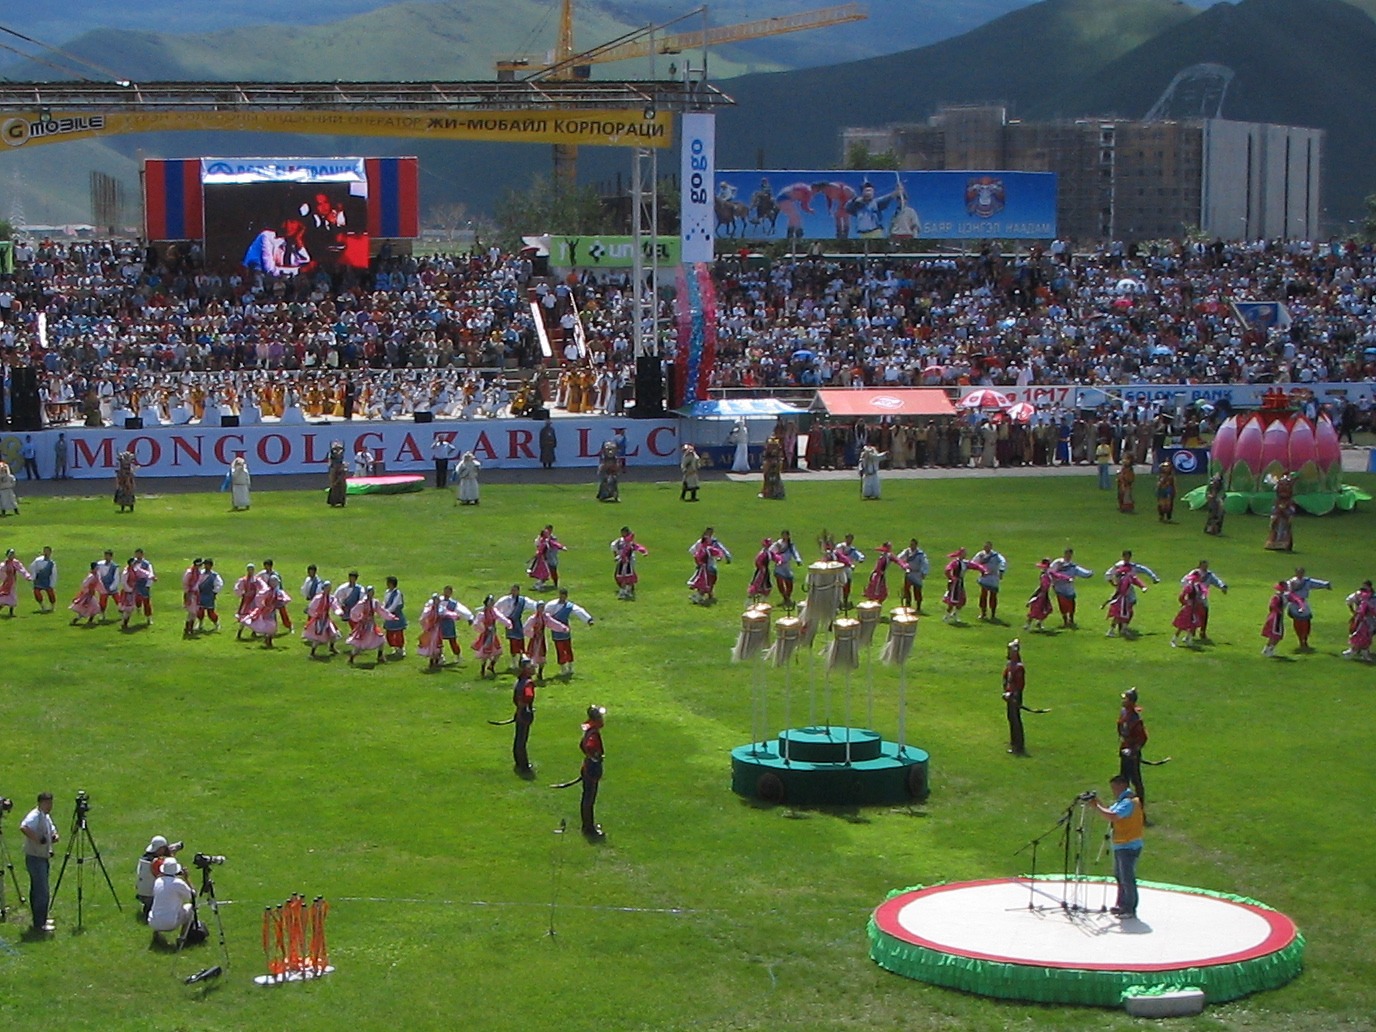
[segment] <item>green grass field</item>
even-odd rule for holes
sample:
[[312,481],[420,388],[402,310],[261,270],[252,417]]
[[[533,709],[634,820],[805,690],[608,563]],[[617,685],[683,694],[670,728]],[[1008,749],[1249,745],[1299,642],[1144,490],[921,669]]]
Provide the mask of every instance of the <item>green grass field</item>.
[[[331,511],[319,493],[257,492],[251,512],[229,514],[226,494],[160,495],[149,479],[135,514],[116,515],[107,497],[26,499],[23,516],[0,523],[0,543],[27,560],[51,543],[59,562],[61,607],[102,548],[145,548],[160,574],[153,628],[69,627],[64,612],[40,616],[25,596],[14,619],[0,618],[0,715],[7,730],[0,791],[16,800],[4,834],[26,892],[19,821],[42,788],[57,794],[54,818],[66,839],[77,789],[91,793],[90,828],[126,909],[119,913],[93,861],[82,867],[86,927],[76,933],[75,862],[53,908],[58,930],[47,940],[27,939],[28,909],[17,905],[0,931],[0,1015],[57,1029],[861,1029],[1129,1028],[1122,1013],[1007,1004],[926,986],[884,972],[867,959],[866,916],[892,888],[1020,872],[1013,850],[1053,823],[1067,801],[1114,771],[1119,692],[1138,685],[1155,756],[1175,759],[1146,773],[1153,820],[1140,877],[1251,895],[1294,916],[1309,941],[1306,973],[1284,989],[1212,1009],[1183,1028],[1370,1029],[1376,1000],[1372,824],[1364,796],[1372,784],[1373,670],[1345,660],[1345,594],[1370,574],[1371,511],[1298,521],[1294,558],[1263,551],[1264,519],[1229,516],[1223,539],[1203,536],[1201,513],[1161,526],[1139,484],[1140,514],[1122,517],[1088,471],[1083,478],[886,482],[883,502],[860,504],[854,482],[790,484],[786,502],[759,501],[752,485],[708,482],[699,505],[680,504],[676,484],[625,484],[620,506],[598,505],[590,485],[486,487],[481,507],[455,508],[449,491],[357,500]],[[758,540],[787,526],[810,562],[818,531],[854,532],[863,549],[917,535],[934,559],[990,538],[1010,559],[1000,626],[923,620],[910,669],[909,739],[931,752],[932,797],[921,806],[836,812],[754,806],[730,793],[729,749],[750,740],[751,672],[728,661]],[[563,581],[598,622],[576,631],[577,679],[542,688],[530,748],[540,776],[530,783],[511,774],[510,730],[486,724],[510,714],[510,676],[479,682],[474,660],[427,675],[413,649],[420,602],[447,582],[469,606],[520,581],[535,533],[550,519],[564,542]],[[369,584],[395,572],[410,600],[412,657],[377,668],[310,660],[296,637],[272,652],[223,632],[183,642],[177,581],[191,556],[209,554],[230,585],[245,563],[271,556],[294,592],[312,560],[333,580],[355,565]],[[153,832],[229,858],[215,870],[231,964],[223,978],[186,988],[184,976],[221,959],[215,941],[180,958],[155,950],[131,914],[133,864]],[[258,989],[262,909],[295,891],[329,898],[332,976],[316,984]],[[1070,545],[1097,576],[1081,594],[1081,631],[1026,635],[1020,628],[1037,561]],[[1274,661],[1259,655],[1269,585],[1301,563],[1336,586],[1315,596],[1314,655],[1296,655],[1289,631]],[[608,705],[607,770],[597,814],[609,837],[598,846],[576,834],[578,793],[547,788],[577,773],[579,721],[589,701]],[[1127,546],[1166,580],[1142,598],[1134,642],[1103,637],[1101,570]],[[1232,588],[1213,597],[1211,649],[1168,648],[1177,579],[1204,556]],[[1007,639],[1024,637],[1029,703],[1054,712],[1027,718],[1031,759],[1008,757],[999,681]],[[715,609],[688,604],[689,545],[709,520],[738,558],[723,570]],[[638,602],[616,602],[608,543],[626,522],[647,547]],[[877,728],[895,735],[897,674],[874,664]],[[794,724],[806,705],[805,675],[795,680]],[[781,681],[772,679],[771,720],[781,715]],[[939,575],[929,582],[927,613],[938,612]],[[863,670],[853,680],[859,714],[867,682]]]

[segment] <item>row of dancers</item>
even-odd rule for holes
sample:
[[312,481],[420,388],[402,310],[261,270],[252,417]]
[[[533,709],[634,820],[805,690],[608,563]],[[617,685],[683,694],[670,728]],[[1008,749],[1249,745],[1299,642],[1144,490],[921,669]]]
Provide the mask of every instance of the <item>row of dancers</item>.
[[[1009,561],[988,541],[972,556],[964,547],[947,554],[944,568],[943,621],[957,624],[970,599],[965,579],[972,570],[976,578],[980,621],[998,622],[999,595]],[[1076,580],[1094,577],[1094,572],[1076,562],[1073,548],[1067,548],[1059,558],[1044,558],[1034,565],[1040,571],[1037,587],[1026,601],[1025,631],[1046,632],[1045,622],[1059,609],[1062,628],[1075,629],[1078,601]],[[1309,598],[1313,590],[1332,590],[1332,582],[1310,576],[1302,565],[1293,576],[1274,585],[1261,631],[1264,656],[1273,657],[1289,619],[1302,652],[1313,652],[1309,642],[1313,613]],[[878,545],[873,568],[862,591],[865,600],[882,603],[889,597],[888,576],[891,565],[902,571],[901,596],[902,606],[922,613],[925,582],[931,571],[931,560],[914,537],[899,552],[887,541]],[[1203,560],[1181,577],[1170,647],[1195,647],[1212,643],[1208,635],[1211,589],[1228,592],[1227,583]],[[1162,580],[1150,567],[1135,560],[1129,549],[1103,573],[1112,591],[1100,606],[1109,622],[1105,637],[1137,637],[1133,624],[1140,591]],[[804,561],[786,528],[777,539],[764,538],[754,560],[754,574],[747,591],[751,603],[767,602],[777,586],[784,609],[792,611],[797,569]],[[1349,613],[1347,646],[1342,655],[1369,661],[1376,628],[1376,592],[1368,579],[1345,598]],[[730,562],[730,553],[709,526],[690,549],[696,565],[689,583],[698,604],[714,601],[718,559]],[[866,560],[850,533],[838,542],[824,530],[819,538],[822,565],[838,566],[842,610],[849,610],[855,568]]]
[[[375,650],[382,662],[388,644],[397,658],[404,654],[404,597],[391,577],[381,598],[354,573],[317,606],[321,583],[312,565],[302,589],[313,630],[303,629],[302,639],[335,652],[341,639],[357,654]],[[120,566],[109,549],[93,564],[71,604],[73,623],[103,618],[112,597],[124,628],[139,614],[152,624],[151,587],[158,577],[140,548]],[[980,619],[997,623],[1001,585],[1009,567],[1006,557],[989,540],[971,556],[964,547],[946,555],[943,620],[956,623],[970,600],[965,581],[972,570],[977,578]],[[293,632],[286,593],[269,559],[260,571],[250,564],[234,586],[239,638],[246,630],[269,647],[282,631]],[[1039,583],[1027,601],[1024,631],[1046,631],[1045,621],[1059,608],[1063,628],[1076,628],[1077,580],[1094,576],[1067,547],[1061,557],[1038,561]],[[1309,599],[1312,590],[1331,590],[1332,582],[1309,576],[1303,566],[1292,577],[1274,584],[1261,632],[1265,656],[1274,656],[1289,619],[1302,652],[1308,652],[1313,614]],[[901,605],[921,613],[931,561],[915,537],[899,552],[887,541],[878,546],[863,598],[882,603],[889,597],[888,576],[892,565],[902,570]],[[1181,578],[1170,642],[1171,647],[1209,645],[1208,629],[1211,589],[1227,594],[1227,583],[1203,560]],[[1101,605],[1109,622],[1107,637],[1133,637],[1138,594],[1162,579],[1128,550],[1104,572],[1112,593]],[[787,528],[775,539],[762,539],[748,591],[751,602],[767,601],[777,586],[784,608],[791,611],[800,553]],[[195,559],[182,578],[186,636],[220,627],[216,599],[225,586],[211,559]],[[19,578],[30,579],[41,612],[55,609],[56,562],[47,546],[26,568],[9,548],[0,569],[0,606],[14,616]],[[451,590],[435,593],[422,611],[421,654],[439,664],[446,646],[457,656],[456,618],[478,624],[481,617],[453,599]],[[731,563],[732,553],[709,525],[688,548],[695,567],[687,583],[694,604],[714,603],[720,563]],[[1369,661],[1376,628],[1376,594],[1368,580],[1346,598],[1349,619],[1347,656]],[[848,533],[839,542],[824,530],[818,539],[823,563],[839,575],[842,609],[849,609],[855,569],[867,559]],[[566,549],[549,523],[538,533],[526,571],[540,593],[559,589],[559,554]],[[648,552],[626,526],[611,543],[619,598],[633,601],[638,580],[637,559]],[[492,599],[493,611],[510,620],[503,607],[516,607],[512,638],[523,638],[527,615],[564,624],[572,609],[562,617],[514,587],[511,594]],[[495,673],[495,657],[483,656],[483,674]],[[348,621],[348,636],[332,623],[333,617]],[[491,652],[492,645],[474,643],[475,653]],[[564,640],[568,628],[559,628],[554,641]]]
[[[481,676],[495,676],[497,662],[506,651],[513,670],[521,657],[530,658],[542,680],[552,641],[561,676],[572,677],[575,667],[570,621],[595,622],[587,610],[569,599],[567,589],[557,588],[557,559],[554,566],[532,563],[543,575],[540,588],[555,587],[556,596],[548,601],[524,595],[517,583],[503,596],[488,595],[476,612],[454,597],[452,584],[431,595],[421,610],[417,651],[433,669],[443,665],[446,650],[457,660],[463,652],[457,635],[460,620],[477,633],[470,647],[481,662]],[[337,587],[310,564],[300,593],[307,602],[300,634],[314,658],[322,647],[337,655],[341,641],[348,649],[351,665],[361,653],[376,652],[377,663],[406,656],[406,601],[396,576],[388,576],[381,596],[352,569]],[[122,564],[115,562],[112,549],[91,564],[69,606],[72,625],[104,623],[112,601],[122,629],[128,630],[132,619],[141,614],[145,626],[153,625],[153,586],[159,579],[153,564],[139,548]],[[266,648],[275,648],[275,637],[295,632],[288,594],[271,558],[260,567],[250,562],[234,583],[236,640],[257,640]],[[226,586],[213,558],[196,557],[180,576],[184,638],[221,630],[219,598]],[[14,617],[19,579],[31,580],[41,613],[56,610],[56,564],[49,546],[27,568],[10,548],[0,569],[0,604]],[[550,551],[563,548],[555,541]]]

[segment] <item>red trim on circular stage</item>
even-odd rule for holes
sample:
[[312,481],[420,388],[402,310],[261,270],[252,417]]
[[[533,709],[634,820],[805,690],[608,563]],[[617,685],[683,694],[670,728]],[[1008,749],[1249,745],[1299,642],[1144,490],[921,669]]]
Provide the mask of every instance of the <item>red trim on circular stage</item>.
[[[901,894],[886,901],[874,911],[873,918],[879,930],[896,939],[940,953],[993,962],[1049,968],[1095,971],[1134,971],[1151,972],[1180,970],[1183,964],[1181,959],[1152,963],[1138,961],[1128,962],[1057,961],[978,950],[951,945],[912,930],[900,921],[901,912],[916,901],[944,893],[1013,885],[1027,890],[1029,883],[1027,879],[1004,878],[943,884]],[[1186,896],[1207,898],[1220,906],[1239,908],[1265,921],[1268,931],[1263,939],[1248,946],[1206,957],[1191,956],[1183,965],[1201,967],[1246,962],[1276,953],[1292,943],[1298,933],[1297,925],[1283,913],[1237,900],[1200,892],[1196,893],[1178,887],[1160,888],[1142,882],[1142,891],[1176,893]],[[1034,885],[1060,884],[1060,880],[1039,878]]]

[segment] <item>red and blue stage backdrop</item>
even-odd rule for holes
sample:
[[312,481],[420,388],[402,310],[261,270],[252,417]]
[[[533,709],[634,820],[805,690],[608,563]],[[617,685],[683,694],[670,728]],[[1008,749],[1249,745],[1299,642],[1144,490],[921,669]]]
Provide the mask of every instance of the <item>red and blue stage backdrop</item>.
[[957,171],[717,170],[715,177],[714,202],[717,237],[744,241],[878,239],[894,240],[1005,239],[1049,239],[1056,236],[1057,177],[1054,173],[1007,171]]

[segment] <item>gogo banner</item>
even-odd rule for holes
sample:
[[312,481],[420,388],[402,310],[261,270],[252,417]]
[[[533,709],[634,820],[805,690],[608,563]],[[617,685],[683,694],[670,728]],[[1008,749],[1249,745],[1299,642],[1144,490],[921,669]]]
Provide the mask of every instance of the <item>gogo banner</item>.
[[[328,425],[285,426],[269,424],[240,428],[186,426],[133,430],[65,428],[69,477],[84,479],[113,477],[118,452],[131,450],[140,466],[140,477],[222,477],[233,458],[244,454],[253,475],[326,473],[330,443],[340,440],[351,465],[354,454],[365,448],[385,463],[388,473],[433,471],[432,444],[437,436],[452,441],[459,453],[471,449],[487,469],[539,469],[538,436],[542,423],[526,420],[492,420],[424,424],[340,422]],[[614,418],[572,418],[555,420],[557,467],[595,467],[601,444],[624,432],[628,465],[678,466],[679,422]],[[52,476],[54,431],[46,431],[38,443],[39,472],[45,477]],[[19,455],[22,435],[0,435],[0,456]]]
[[680,230],[683,262],[687,264],[711,263],[714,259],[715,216],[713,202],[715,163],[715,115],[707,112],[689,112],[682,116]]
[[901,171],[772,170],[768,171],[721,171],[716,174],[713,198],[717,237],[745,240],[945,239],[1049,239],[1056,236],[1057,179],[1054,173],[1002,171]]

